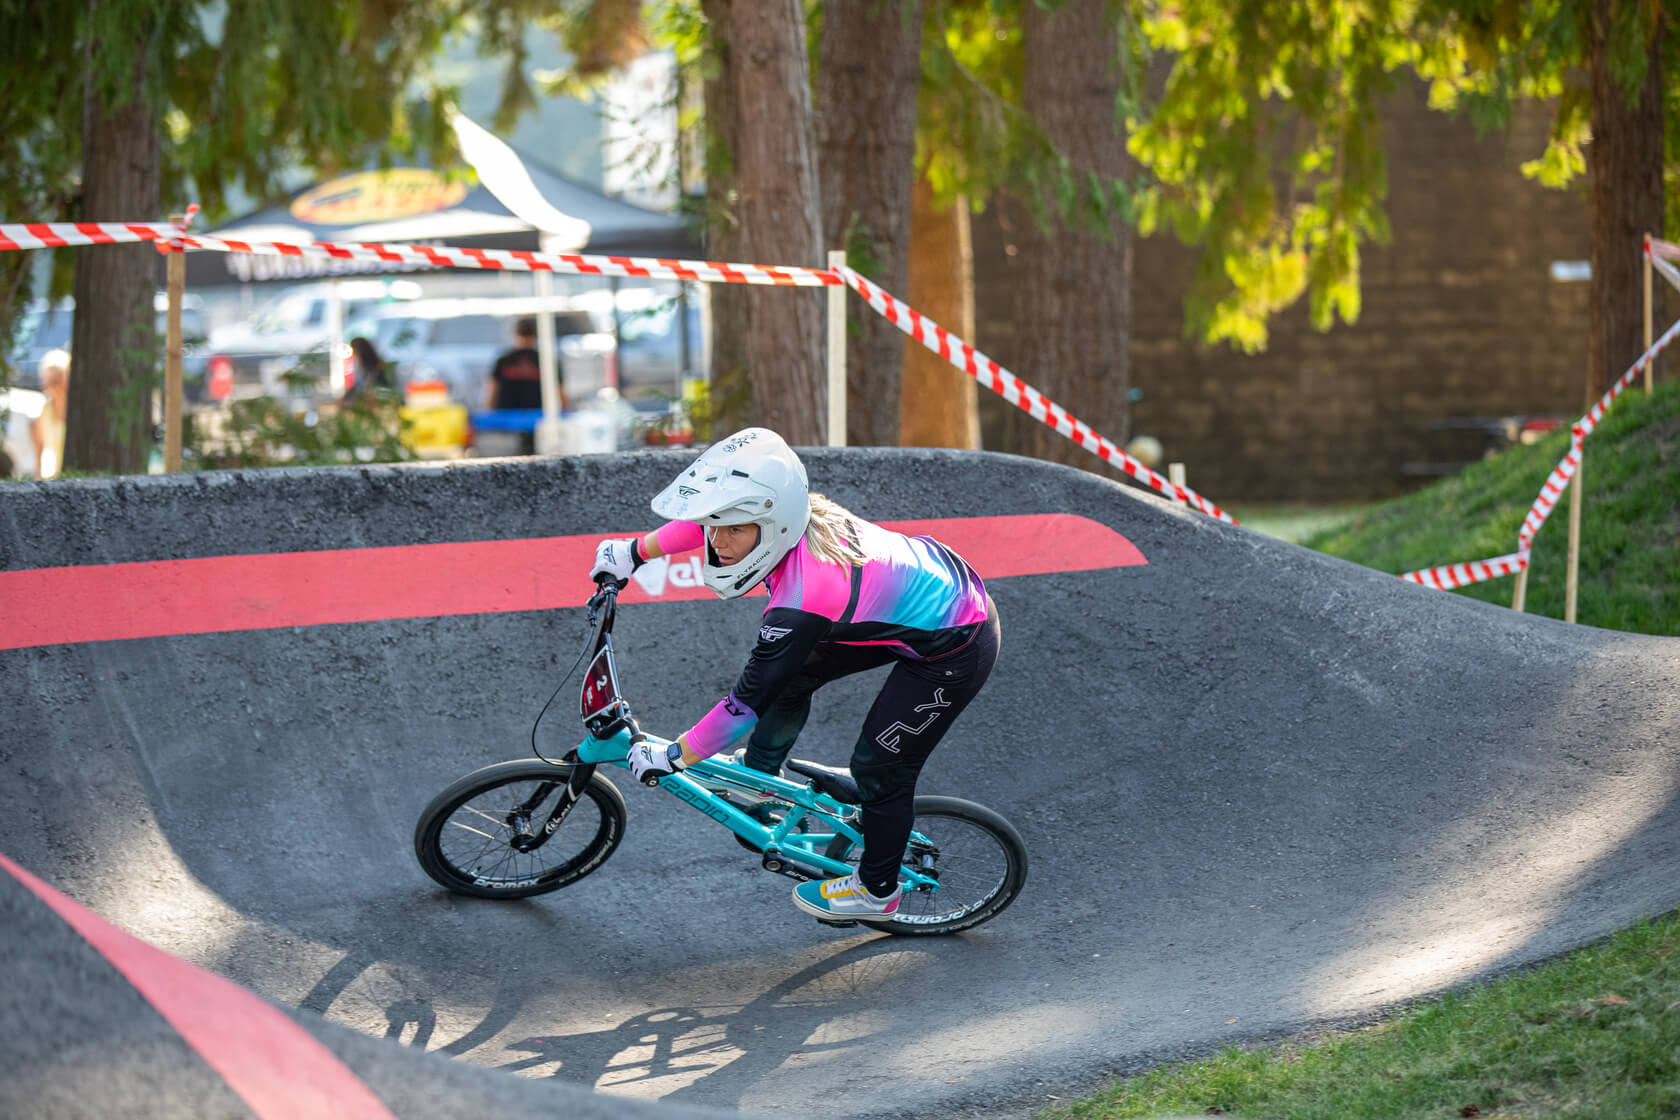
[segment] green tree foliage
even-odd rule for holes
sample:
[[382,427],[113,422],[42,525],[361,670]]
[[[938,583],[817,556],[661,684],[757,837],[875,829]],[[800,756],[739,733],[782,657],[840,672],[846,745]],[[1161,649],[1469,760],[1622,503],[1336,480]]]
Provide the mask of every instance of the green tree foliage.
[[[299,166],[330,171],[359,164],[372,154],[426,148],[441,154],[452,142],[447,124],[448,90],[415,85],[444,39],[474,9],[474,0],[440,4],[383,0],[325,0],[305,5],[269,0],[225,4],[204,0],[105,0],[95,4],[43,4],[25,0],[0,0],[0,219],[10,221],[80,220],[84,160],[100,156],[83,150],[88,104],[122,109],[140,98],[161,136],[162,210],[178,211],[195,201],[214,219],[235,185],[259,199],[274,195],[282,171]],[[9,338],[29,292],[30,253],[0,254],[0,338]],[[55,294],[67,293],[76,250],[58,251],[52,286]],[[158,200],[137,200],[128,220],[159,220]],[[0,378],[5,376],[10,347],[0,347]],[[476,0],[479,9],[496,9],[498,0]],[[100,376],[81,368],[78,377]]]
[[[1115,220],[1131,222],[1138,181],[1077,169],[1021,106],[1024,74],[1023,4],[1034,4],[1054,11],[1068,0],[939,0],[929,3],[923,40],[918,159],[942,204],[964,195],[979,206],[998,189],[1006,189],[1029,205],[1039,222],[1067,221],[1098,232],[1110,229]],[[1123,121],[1136,114],[1140,93],[1137,61],[1143,54],[1139,28],[1130,5],[1111,5],[1121,48],[1116,64],[1122,88],[1115,106],[1116,136]]]
[[[1547,185],[1564,186],[1583,174],[1591,113],[1590,86],[1592,0],[1144,0],[1140,22],[1145,48],[1166,62],[1164,84],[1135,120],[1130,149],[1153,179],[1138,209],[1143,233],[1166,227],[1204,250],[1187,303],[1187,331],[1251,351],[1265,347],[1267,316],[1307,294],[1313,323],[1321,329],[1358,317],[1360,246],[1386,240],[1384,151],[1377,111],[1380,98],[1412,75],[1426,80],[1435,108],[1466,113],[1481,127],[1500,127],[1522,99],[1550,99],[1557,110],[1550,144],[1523,169]],[[1646,50],[1665,27],[1666,128],[1674,133],[1680,97],[1680,47],[1675,40],[1676,0],[1601,0],[1610,11],[1609,64],[1628,98],[1646,78]],[[1670,140],[1669,182],[1677,181]],[[1670,223],[1678,204],[1670,191]]]

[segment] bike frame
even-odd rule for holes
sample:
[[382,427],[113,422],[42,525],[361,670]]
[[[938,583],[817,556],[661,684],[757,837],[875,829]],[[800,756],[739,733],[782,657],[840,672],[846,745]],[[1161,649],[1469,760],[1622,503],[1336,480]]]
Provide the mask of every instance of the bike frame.
[[[800,870],[832,877],[850,874],[854,866],[824,854],[823,849],[839,835],[861,848],[860,807],[838,801],[809,782],[797,783],[754,769],[730,758],[709,757],[658,780],[656,786],[725,827],[764,854],[767,869],[777,857],[799,865]],[[590,602],[595,652],[585,676],[580,699],[583,719],[592,732],[566,758],[580,767],[611,765],[628,770],[627,756],[633,744],[644,739],[665,748],[673,741],[642,732],[619,692],[611,634],[619,585],[609,582]],[[772,828],[749,816],[720,794],[727,792],[775,798],[792,806]],[[905,890],[937,891],[938,880],[901,863],[900,878]],[[569,783],[580,790],[587,781],[587,772]],[[797,831],[807,820],[814,831]],[[911,842],[928,839],[912,832]]]

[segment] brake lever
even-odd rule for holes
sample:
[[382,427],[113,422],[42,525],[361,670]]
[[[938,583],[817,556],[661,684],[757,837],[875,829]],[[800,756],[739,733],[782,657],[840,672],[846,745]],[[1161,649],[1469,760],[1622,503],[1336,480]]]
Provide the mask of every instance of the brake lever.
[[628,582],[604,576],[597,578],[596,582],[598,589],[596,593],[589,598],[587,605],[592,613],[624,590]]

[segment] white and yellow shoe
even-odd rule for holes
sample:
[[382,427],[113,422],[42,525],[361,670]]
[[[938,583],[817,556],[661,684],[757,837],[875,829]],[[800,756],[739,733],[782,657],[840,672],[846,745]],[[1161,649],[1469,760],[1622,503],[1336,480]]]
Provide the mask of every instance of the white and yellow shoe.
[[886,918],[895,914],[902,898],[902,889],[896,886],[891,895],[884,897],[874,895],[861,883],[855,873],[844,877],[801,883],[793,889],[793,903],[802,910],[824,920],[848,920]]

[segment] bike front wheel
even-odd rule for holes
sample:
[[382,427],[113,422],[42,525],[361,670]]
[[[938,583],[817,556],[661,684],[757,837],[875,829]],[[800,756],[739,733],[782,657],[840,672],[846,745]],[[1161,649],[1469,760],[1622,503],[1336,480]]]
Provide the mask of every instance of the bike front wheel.
[[[937,881],[937,889],[905,889],[896,917],[887,921],[861,921],[863,925],[895,935],[911,936],[949,934],[972,928],[1000,914],[1014,900],[1024,886],[1028,863],[1027,851],[1019,834],[1003,816],[984,806],[958,798],[932,795],[914,797],[912,833],[903,864],[921,875]],[[839,836],[829,845],[826,855],[856,864],[862,848]]]
[[422,811],[414,832],[415,853],[423,869],[436,882],[453,891],[485,898],[514,899],[549,892],[573,883],[598,868],[621,842],[627,810],[621,793],[602,775],[591,772],[569,807],[564,804],[576,767],[531,759],[497,763],[464,776],[439,793]]

